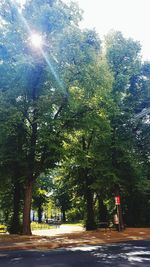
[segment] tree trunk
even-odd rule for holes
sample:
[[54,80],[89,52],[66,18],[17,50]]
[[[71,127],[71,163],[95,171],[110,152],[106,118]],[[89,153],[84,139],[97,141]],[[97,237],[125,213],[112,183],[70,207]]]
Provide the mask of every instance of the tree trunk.
[[38,223],[42,223],[42,213],[43,211],[41,203],[38,207]]
[[[123,220],[122,213],[121,202],[120,205],[119,204],[117,208],[119,220],[119,229],[120,231],[124,230],[124,225]],[[116,196],[120,196],[120,192],[119,185],[115,185],[115,194]]]
[[64,209],[62,209],[61,213],[62,211],[62,221],[65,222],[66,222],[66,214]]
[[[36,151],[37,135],[38,127],[37,123],[38,115],[37,101],[39,97],[39,92],[38,85],[42,78],[43,68],[44,67],[40,64],[36,64],[35,68],[32,73],[31,71],[32,79],[32,93],[31,97],[32,101],[32,114],[31,125],[32,129],[30,141],[28,159],[28,177],[25,190],[24,206],[23,215],[23,234],[27,235],[31,235],[30,220],[30,214],[32,198],[32,193],[33,181],[35,181],[38,175],[37,173],[35,176],[36,165],[36,161],[35,157]],[[38,173],[40,174],[40,172],[38,169]]]
[[85,227],[86,225],[86,230],[92,230],[96,229],[96,225],[94,215],[93,199],[93,194],[90,188],[88,187],[86,191],[85,199],[86,203],[86,223]]
[[23,218],[23,234],[26,235],[31,235],[32,233],[31,234],[30,219],[30,214],[32,198],[32,192],[33,184],[33,180],[28,180],[26,184],[25,193],[24,201]]
[[19,234],[21,230],[20,222],[19,218],[20,202],[20,184],[17,180],[14,185],[14,191],[13,208],[13,215],[9,231],[11,235],[12,234]]
[[122,210],[121,205],[118,206],[119,212],[119,218],[120,226],[120,230],[124,230],[124,226],[122,214]]
[[98,196],[98,201],[99,215],[99,219],[98,217],[99,221],[100,222],[107,222],[108,220],[108,214],[106,206],[100,196]]

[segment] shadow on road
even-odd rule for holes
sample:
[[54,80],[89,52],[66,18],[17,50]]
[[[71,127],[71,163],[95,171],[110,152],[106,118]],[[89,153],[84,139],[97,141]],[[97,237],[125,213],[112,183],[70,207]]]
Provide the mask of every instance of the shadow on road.
[[121,267],[150,267],[150,241],[132,241],[130,242],[126,242],[119,244],[106,245],[96,246],[88,246],[72,248],[51,250],[49,251],[20,251],[6,252],[0,253],[0,266],[3,267],[15,266],[24,267],[28,266],[33,267],[67,267]]

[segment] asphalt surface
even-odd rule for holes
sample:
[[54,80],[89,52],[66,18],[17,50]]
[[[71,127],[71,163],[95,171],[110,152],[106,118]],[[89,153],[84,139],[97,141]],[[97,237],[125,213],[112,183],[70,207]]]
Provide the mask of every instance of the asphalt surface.
[[110,267],[150,267],[150,241],[129,241],[124,243],[116,244],[96,246],[73,247],[75,248],[60,249],[45,251],[6,251],[0,252],[0,267],[18,266],[19,267]]

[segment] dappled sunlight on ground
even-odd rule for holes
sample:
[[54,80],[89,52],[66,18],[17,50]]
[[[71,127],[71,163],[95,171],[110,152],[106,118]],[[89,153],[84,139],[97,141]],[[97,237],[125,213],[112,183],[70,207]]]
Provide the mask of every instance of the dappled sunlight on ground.
[[67,247],[74,247],[88,245],[95,245],[120,242],[122,241],[135,240],[140,240],[144,239],[146,240],[150,240],[150,228],[128,228],[122,232],[118,232],[114,230],[110,231],[110,230],[106,231],[103,229],[92,231],[83,231],[71,233],[61,234],[55,236],[53,231],[52,235],[46,236],[34,236],[36,235],[29,236],[7,235],[0,235],[0,250],[7,249],[19,249],[17,248],[24,249],[45,249]]
[[106,264],[114,266],[117,261],[119,261],[120,265],[118,266],[129,266],[123,264],[128,262],[130,263],[134,266],[139,266],[138,263],[148,263],[147,267],[148,266],[150,266],[150,252],[145,240],[145,246],[141,247],[135,245],[135,241],[130,241],[132,242],[128,242],[120,244],[114,244],[102,246],[88,246],[84,247],[84,246],[79,247],[69,248],[66,250],[75,252],[76,251],[87,252],[91,252],[92,255],[97,258],[97,262],[103,262]]
[[149,267],[150,265],[150,253],[147,247],[143,247],[141,251],[141,248],[133,245],[135,244],[131,242],[127,242],[129,243],[124,243],[119,246],[119,251],[118,249],[118,245],[115,244],[113,249],[111,245],[111,249],[110,251],[110,246],[108,245],[102,247],[98,247],[97,250],[92,252],[92,254],[98,258],[98,260],[102,262],[103,261],[108,264],[113,264],[114,261],[114,264],[116,260],[119,260],[121,264],[122,262],[123,264],[124,260],[129,262],[133,264],[135,266],[137,266],[137,263],[149,262]]
[[86,267],[141,267],[150,267],[150,241],[125,241],[127,242],[117,243],[96,245],[81,245],[77,244],[76,246],[72,247],[60,248],[56,250],[46,250],[43,246],[38,247],[40,251],[32,249],[25,251],[20,251],[0,252],[0,261],[6,264],[4,266],[18,265],[19,266],[36,266],[67,267],[81,266]]

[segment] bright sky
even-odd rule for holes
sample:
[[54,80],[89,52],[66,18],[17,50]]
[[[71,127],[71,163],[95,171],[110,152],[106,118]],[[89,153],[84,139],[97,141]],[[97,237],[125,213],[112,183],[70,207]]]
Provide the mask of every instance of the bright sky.
[[[95,28],[99,34],[101,38],[105,35],[112,29],[121,31],[125,37],[131,37],[135,40],[140,41],[142,48],[142,54],[144,59],[150,60],[150,0],[73,0],[78,2],[80,8],[84,9],[84,20],[82,23],[82,27]],[[25,2],[25,0],[16,0],[19,1]],[[62,0],[68,2],[71,0]]]
[[99,34],[101,38],[106,34],[112,29],[119,30],[123,33],[125,37],[131,37],[135,40],[141,41],[142,49],[142,54],[144,59],[150,60],[150,0],[77,0],[78,4],[84,11],[84,21],[82,24],[82,26],[90,28],[95,28]]

